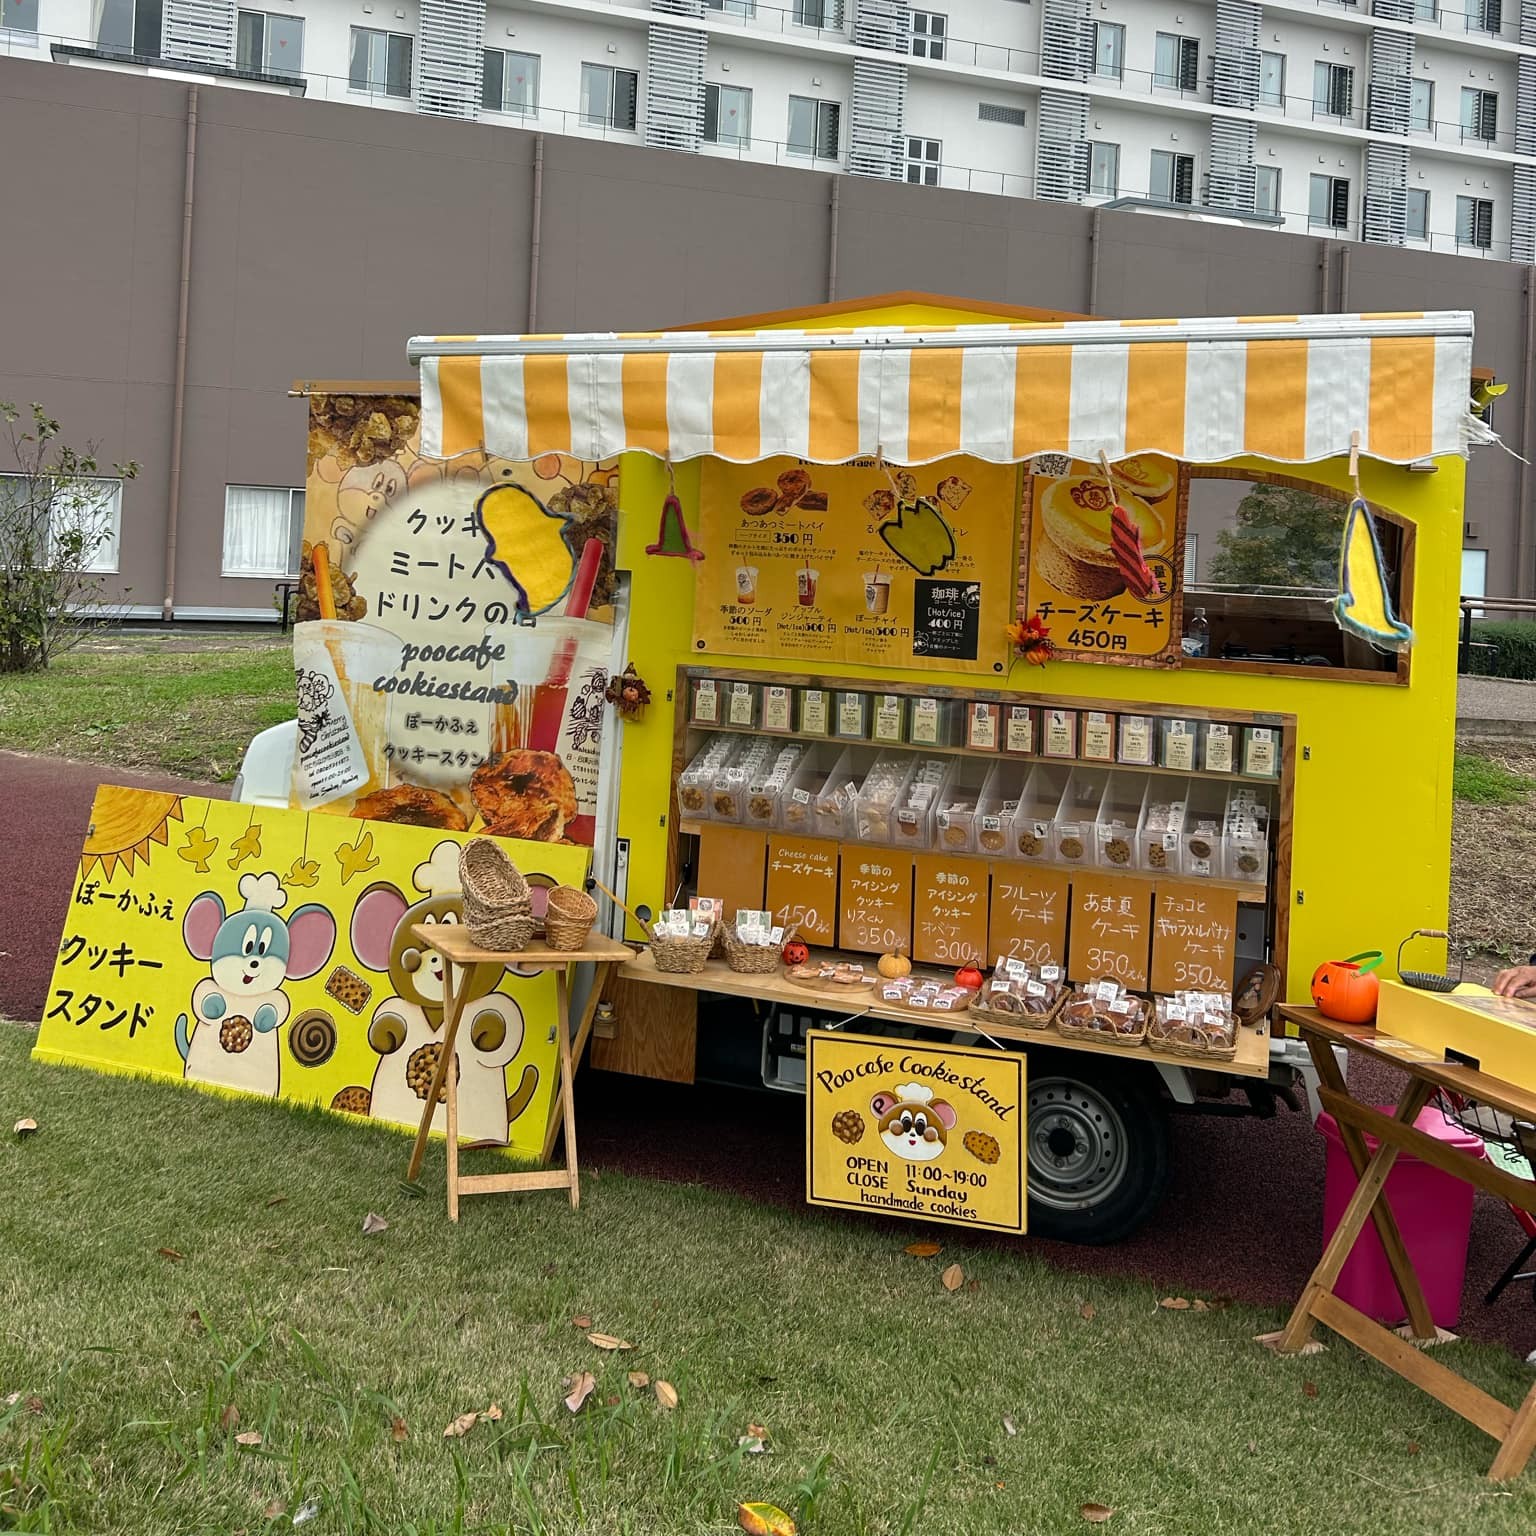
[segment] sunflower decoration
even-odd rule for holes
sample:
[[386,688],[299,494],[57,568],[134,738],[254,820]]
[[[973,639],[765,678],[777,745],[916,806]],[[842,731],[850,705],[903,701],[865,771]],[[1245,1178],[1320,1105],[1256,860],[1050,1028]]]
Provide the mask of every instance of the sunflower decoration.
[[1050,637],[1050,631],[1040,614],[1036,613],[1027,619],[1021,618],[1006,627],[1006,634],[1014,649],[1015,656],[1034,666],[1043,666],[1055,653],[1056,648]]

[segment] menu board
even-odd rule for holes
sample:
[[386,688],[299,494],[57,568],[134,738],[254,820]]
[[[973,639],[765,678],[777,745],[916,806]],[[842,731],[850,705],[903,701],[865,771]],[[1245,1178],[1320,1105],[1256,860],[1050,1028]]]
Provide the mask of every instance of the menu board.
[[809,944],[829,945],[834,942],[838,899],[838,844],[832,841],[779,836],[768,839],[767,858],[766,899],[777,923]]
[[1112,978],[1135,990],[1147,987],[1152,888],[1143,882],[1108,874],[1076,876],[1072,883],[1072,909],[1068,971],[1070,979],[1079,983]]
[[1152,932],[1151,990],[1169,993],[1181,989],[1229,992],[1234,982],[1234,945],[1237,916],[1237,898],[1235,892],[1214,890],[1199,884],[1157,884]]
[[940,854],[923,854],[914,859],[913,959],[919,962],[959,967],[970,962],[984,966],[988,948],[988,865],[985,861]]
[[1067,918],[1070,899],[1070,878],[1065,871],[1008,863],[993,863],[990,914],[988,958],[994,960],[999,956],[1021,960],[1031,965],[1064,964],[1066,957]]
[[957,457],[909,469],[863,460],[828,466],[780,457],[743,465],[707,458],[701,469],[700,545],[709,556],[697,566],[694,647],[697,652],[879,667],[930,668],[1003,674],[1009,657],[1005,630],[1016,608],[1014,540],[1019,498],[1018,468]]
[[729,922],[738,910],[760,911],[764,904],[766,849],[766,834],[728,825],[705,824],[700,830],[697,890],[700,895],[721,900],[724,919]]
[[882,848],[867,848],[848,845],[844,848],[840,887],[839,947],[862,952],[884,953],[911,946],[913,873],[911,859]]
[[1029,612],[1044,618],[1057,651],[1074,659],[1137,665],[1172,664],[1182,655],[1182,592],[1184,556],[1185,492],[1177,463],[1146,454],[1115,463],[1113,489],[1101,467],[1077,460],[1037,460],[1027,483],[1027,598]]

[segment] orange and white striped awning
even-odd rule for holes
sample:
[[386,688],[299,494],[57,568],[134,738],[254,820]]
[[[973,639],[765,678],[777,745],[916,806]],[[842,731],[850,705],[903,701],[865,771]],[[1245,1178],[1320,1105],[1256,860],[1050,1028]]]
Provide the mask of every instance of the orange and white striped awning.
[[593,461],[633,450],[679,461],[706,455],[743,463],[781,454],[828,464],[877,454],[897,464],[921,464],[958,453],[1008,463],[1049,452],[1090,459],[1153,452],[1192,462],[1214,462],[1245,454],[1293,464],[1347,454],[1357,433],[1360,452],[1398,464],[1465,451],[1481,427],[1469,414],[1472,314],[1440,313],[792,331],[414,338],[409,357],[421,367],[423,454],[448,457],[477,450],[519,461],[554,451]]

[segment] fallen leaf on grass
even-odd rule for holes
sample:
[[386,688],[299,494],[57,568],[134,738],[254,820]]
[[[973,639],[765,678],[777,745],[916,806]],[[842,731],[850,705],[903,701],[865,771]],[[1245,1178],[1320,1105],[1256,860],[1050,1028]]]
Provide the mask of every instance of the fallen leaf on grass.
[[456,1416],[444,1430],[444,1438],[462,1438],[479,1422],[479,1415],[471,1411]]
[[571,1413],[578,1413],[596,1386],[596,1377],[592,1372],[584,1371],[570,1379],[570,1391],[564,1400],[566,1406]]
[[964,1282],[964,1272],[960,1264],[953,1263],[942,1271],[940,1278],[941,1283],[946,1290],[952,1293],[958,1290]]
[[1083,1303],[1079,1309],[1079,1316],[1085,1321],[1092,1321],[1096,1315],[1096,1309],[1092,1303]]
[[1201,1313],[1208,1311],[1209,1309],[1207,1302],[1202,1299],[1196,1298],[1192,1304],[1192,1310]]
[[663,1409],[670,1411],[678,1407],[679,1399],[677,1391],[670,1383],[659,1379],[654,1386],[654,1391],[657,1401]]
[[979,1279],[971,1279],[967,1284],[966,1290],[971,1293],[977,1293],[980,1289],[980,1283]]
[[796,1528],[794,1521],[789,1515],[774,1505],[760,1502],[742,1503],[738,1508],[738,1525],[750,1536],[795,1536]]
[[17,1120],[13,1127],[14,1134],[18,1137],[22,1137],[38,1132],[38,1123],[34,1118],[24,1117]]
[[647,1373],[642,1371],[632,1371],[627,1374],[628,1385],[637,1390],[641,1390],[650,1385],[650,1379]]
[[189,1331],[195,1334],[205,1334],[207,1330],[199,1311],[190,1309],[185,1315],[185,1322]]
[[619,1406],[621,1402],[621,1398],[616,1395],[610,1395],[605,1398],[605,1406],[614,1407]]
[[28,1394],[24,1400],[22,1394],[18,1391],[14,1391],[3,1399],[0,1399],[0,1407],[11,1407],[20,1402],[30,1413],[41,1414],[44,1410],[44,1402],[37,1394]]
[[279,1518],[286,1513],[287,1506],[283,1500],[273,1499],[263,1510],[263,1518],[269,1521]]
[[942,1252],[942,1245],[932,1241],[920,1241],[906,1245],[905,1252],[909,1255],[920,1258],[927,1258],[935,1256]]
[[1018,1431],[1015,1421],[1011,1415],[1005,1415],[1002,1420],[1002,1426],[1009,1437],[1013,1437],[1017,1435]]
[[1303,1382],[1302,1387],[1303,1394],[1310,1399],[1315,1399],[1318,1395],[1318,1388],[1315,1382],[1308,1380]]
[[408,1438],[409,1434],[408,1426],[401,1416],[392,1416],[390,1424],[390,1435],[392,1442],[397,1444],[405,1442]]
[[765,1426],[754,1423],[748,1423],[747,1430],[748,1434],[765,1440],[768,1438],[769,1432]]
[[220,1413],[218,1423],[221,1430],[228,1432],[237,1428],[240,1422],[240,1415],[237,1406],[231,1403],[227,1405]]
[[1234,1305],[1234,1299],[1229,1296],[1218,1296],[1210,1298],[1207,1302],[1208,1309],[1214,1311],[1225,1310]]
[[583,1314],[579,1314],[571,1318],[571,1322],[572,1326],[583,1331],[591,1330],[593,1320],[589,1315]]
[[376,1213],[370,1211],[364,1218],[361,1230],[364,1235],[376,1235],[388,1229],[389,1225],[388,1221]]
[[280,1194],[269,1198],[266,1202],[266,1208],[272,1208],[287,1202],[289,1197],[284,1194]]
[[1410,1440],[1405,1447],[1408,1455],[1418,1455],[1421,1449],[1418,1442]]
[[248,1447],[259,1447],[263,1442],[263,1436],[259,1431],[251,1430],[241,1432],[235,1436],[236,1443]]
[[1188,1310],[1192,1307],[1189,1299],[1182,1297],[1169,1296],[1161,1299],[1158,1304],[1160,1308],[1171,1310]]
[[157,1250],[160,1257],[172,1262],[179,1262],[183,1260],[184,1256],[180,1251],[167,1247],[163,1247]]
[[487,1422],[500,1422],[503,1417],[503,1411],[498,1403],[492,1402],[487,1409],[480,1416],[481,1420]]
[[1082,1518],[1089,1523],[1104,1523],[1112,1517],[1113,1511],[1110,1507],[1094,1502],[1082,1504],[1080,1511]]
[[630,1342],[613,1336],[598,1332],[591,1332],[587,1336],[589,1342],[599,1349],[618,1352],[631,1351],[634,1347]]

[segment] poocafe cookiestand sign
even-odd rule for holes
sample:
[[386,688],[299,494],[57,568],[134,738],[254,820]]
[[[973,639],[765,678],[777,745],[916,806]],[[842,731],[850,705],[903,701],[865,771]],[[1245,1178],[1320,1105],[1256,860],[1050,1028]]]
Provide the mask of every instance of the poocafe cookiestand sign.
[[811,1203],[1020,1234],[1026,1227],[1025,1132],[1025,1063],[1022,1054],[812,1031],[808,1037],[807,1198]]

